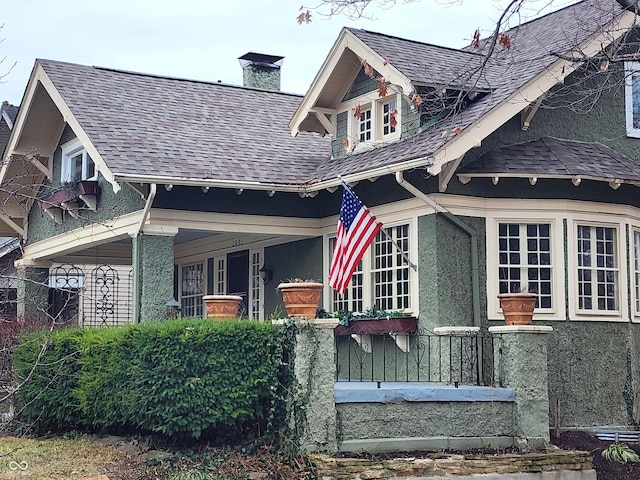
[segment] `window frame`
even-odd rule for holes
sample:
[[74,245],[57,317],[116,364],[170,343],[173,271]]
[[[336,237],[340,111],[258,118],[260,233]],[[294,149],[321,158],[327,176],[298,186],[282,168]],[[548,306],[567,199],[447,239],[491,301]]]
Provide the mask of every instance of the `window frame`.
[[[375,283],[374,279],[375,271],[373,267],[375,239],[366,251],[356,270],[361,275],[362,283],[356,287],[362,290],[361,303],[363,311],[373,307],[375,299],[374,293]],[[407,237],[409,244],[408,256],[413,263],[417,263],[418,250],[417,221],[416,217],[407,218],[406,216],[401,217],[380,215],[372,210],[372,211],[383,224],[384,230],[406,225],[408,229]],[[410,303],[408,307],[404,309],[408,315],[419,316],[418,277],[418,273],[409,265],[408,269],[409,275],[409,289],[408,294]],[[329,276],[329,268],[332,257],[332,241],[336,236],[335,231],[330,234],[324,235],[324,250],[326,256],[324,260],[325,272],[325,279]],[[334,312],[334,304],[344,302],[334,290],[326,287],[323,305],[328,306],[327,311]],[[353,283],[350,281],[347,291],[347,311],[358,311],[353,308]]]
[[[628,321],[628,297],[622,293],[628,291],[627,279],[631,265],[628,264],[628,259],[626,242],[625,227],[623,222],[616,222],[596,216],[588,217],[577,216],[569,222],[567,243],[570,247],[567,262],[569,281],[569,288],[572,293],[569,297],[569,312],[570,318],[581,321],[619,321],[624,322]],[[616,236],[615,243],[616,251],[617,289],[618,310],[579,309],[578,292],[579,281],[578,276],[578,226],[613,228]]]
[[[640,82],[640,62],[625,62],[625,110],[626,132],[626,136],[634,138],[640,138],[640,124],[638,127],[634,126],[633,117],[633,109],[634,105],[633,98],[633,81],[636,76]],[[638,102],[640,103],[640,91],[638,94]],[[640,112],[640,106],[639,104],[638,109]]]
[[[98,176],[98,170],[95,163],[79,140],[76,139],[62,146],[61,163],[61,182],[64,183],[74,182],[86,180],[97,180]],[[72,160],[79,155],[82,155],[82,172],[79,178],[75,178],[75,169],[73,166]],[[88,176],[89,161],[93,166],[93,176]]]
[[[347,123],[347,137],[351,145],[355,144],[351,151],[358,151],[369,149],[384,143],[399,140],[401,135],[402,99],[400,93],[391,93],[384,97],[378,97],[376,90],[352,99],[341,104],[336,108],[336,112],[346,112],[348,120]],[[397,124],[390,133],[384,134],[385,120],[384,106],[395,101],[396,120]],[[366,111],[370,111],[371,139],[364,141],[360,140],[360,135],[361,115]],[[354,117],[354,112],[359,107],[362,114]],[[338,125],[333,125],[336,130]],[[337,119],[338,115],[333,116]]]
[[628,244],[630,249],[628,262],[629,266],[629,273],[631,284],[630,288],[631,296],[630,295],[632,318],[632,322],[640,322],[640,241],[638,244],[636,249],[636,234],[640,238],[640,225],[630,225],[629,232],[629,237]]
[[[550,231],[549,233],[551,254],[552,296],[552,308],[536,308],[534,312],[534,318],[546,320],[566,320],[565,270],[564,263],[563,220],[561,216],[550,213],[522,212],[513,212],[505,211],[494,215],[486,215],[486,257],[487,263],[486,267],[487,277],[486,285],[487,301],[487,319],[492,320],[503,320],[500,303],[497,297],[500,291],[499,286],[500,281],[498,270],[500,266],[499,257],[499,225],[503,223],[524,225],[531,224],[549,224]],[[521,245],[521,255],[523,250]],[[490,281],[493,277],[495,281]],[[525,268],[526,264],[521,267]]]

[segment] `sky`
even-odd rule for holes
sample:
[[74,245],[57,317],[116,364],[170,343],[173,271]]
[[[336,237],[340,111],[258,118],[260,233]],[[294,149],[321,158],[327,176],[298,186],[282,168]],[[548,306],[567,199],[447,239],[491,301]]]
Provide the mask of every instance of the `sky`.
[[[300,25],[295,21],[303,0],[21,0],[0,0],[0,60],[0,75],[5,74],[0,83],[0,99],[19,106],[36,58],[42,58],[174,77],[242,85],[242,71],[237,58],[248,52],[285,56],[282,71],[282,91],[305,94],[343,26],[360,28],[419,41],[457,48],[467,45],[477,27],[486,35],[493,28],[501,7],[507,4],[507,0],[424,0],[407,3],[400,0],[391,8],[381,8],[374,4],[366,11],[372,19],[351,20],[345,16],[323,17],[312,10],[312,23]],[[556,9],[576,1],[569,0],[531,0],[531,6],[522,13],[525,18],[536,16],[550,8]]]

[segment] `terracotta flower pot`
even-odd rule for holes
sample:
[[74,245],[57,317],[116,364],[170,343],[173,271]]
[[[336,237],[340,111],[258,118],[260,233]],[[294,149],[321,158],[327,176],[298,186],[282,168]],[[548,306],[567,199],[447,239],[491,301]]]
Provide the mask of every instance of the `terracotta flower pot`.
[[539,295],[535,293],[504,293],[498,295],[502,311],[507,325],[526,325],[531,324],[536,301]]
[[219,320],[227,318],[237,318],[239,309],[243,297],[232,295],[206,295],[202,297],[206,307],[207,317],[217,319]]
[[303,282],[299,283],[280,283],[277,288],[281,290],[288,317],[296,317],[315,318],[320,300],[323,284],[311,282]]

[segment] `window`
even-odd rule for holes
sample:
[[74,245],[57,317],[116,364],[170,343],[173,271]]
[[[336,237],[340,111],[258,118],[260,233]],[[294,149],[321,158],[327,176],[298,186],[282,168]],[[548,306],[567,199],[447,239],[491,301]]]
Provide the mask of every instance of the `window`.
[[392,100],[382,104],[382,133],[383,137],[395,133],[396,129],[397,115],[396,100]]
[[502,320],[501,306],[497,296],[502,293],[513,293],[525,288],[538,294],[534,318],[548,320],[559,320],[567,318],[565,283],[563,216],[556,213],[517,210],[509,212],[499,212],[487,217],[486,233],[487,291],[487,317],[492,320]]
[[[405,224],[385,227],[376,237],[355,270],[350,283],[345,294],[341,296],[333,291],[330,305],[331,311],[341,311],[346,310],[360,312],[372,307],[387,310],[412,309],[412,290],[411,269],[403,254],[411,257],[410,224]],[[329,258],[331,258],[336,238],[330,238],[329,243]]]
[[635,301],[635,314],[640,315],[640,230],[633,230],[633,265],[634,265],[633,269]]
[[203,316],[203,302],[202,297],[204,293],[204,263],[196,263],[198,264],[184,265],[181,268],[181,305],[182,315],[186,317]]
[[78,180],[95,180],[97,176],[95,165],[92,159],[79,141],[76,140],[66,145],[62,148],[61,183],[80,181]]
[[365,148],[369,148],[379,142],[386,142],[400,138],[400,129],[398,125],[400,120],[400,114],[399,107],[400,103],[398,94],[393,94],[383,98],[378,98],[377,90],[344,103],[337,111],[346,111],[348,119],[346,127],[346,136],[353,151]]
[[617,234],[616,229],[612,227],[585,225],[577,225],[577,279],[578,311],[601,312],[615,312],[619,310],[619,274],[618,267]]
[[360,142],[365,142],[371,140],[372,135],[371,116],[371,108],[361,111],[359,121],[359,138]]
[[625,65],[625,82],[626,128],[627,136],[640,138],[640,62],[627,62]]
[[551,254],[551,225],[547,223],[506,223],[500,222],[498,226],[498,271],[499,293],[514,293],[527,286],[530,292],[538,293],[537,308],[542,309],[551,309],[553,305],[553,270]]

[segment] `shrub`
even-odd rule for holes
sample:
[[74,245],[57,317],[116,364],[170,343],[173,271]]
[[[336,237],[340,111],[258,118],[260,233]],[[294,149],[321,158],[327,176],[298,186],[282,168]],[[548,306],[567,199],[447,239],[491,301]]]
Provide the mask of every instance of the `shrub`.
[[[126,327],[91,330],[71,329],[54,333],[41,365],[37,367],[33,380],[19,394],[24,414],[39,428],[86,428],[105,430],[122,427],[154,432],[169,436],[199,437],[205,432],[221,429],[239,430],[256,424],[265,425],[278,387],[278,374],[281,361],[281,330],[268,323],[237,321],[214,322],[206,319],[180,319]],[[15,357],[19,376],[24,376],[35,362],[41,341],[30,336],[17,350]]]
[[625,464],[629,462],[633,463],[640,462],[640,458],[636,452],[627,445],[623,443],[619,443],[615,442],[617,443],[613,443],[603,450],[601,454],[603,458],[610,461],[614,461]]

